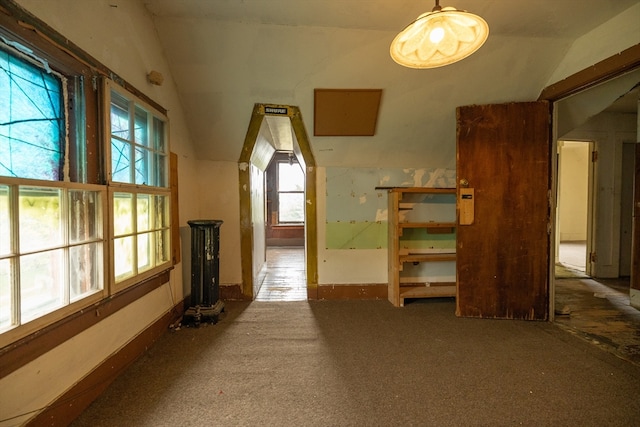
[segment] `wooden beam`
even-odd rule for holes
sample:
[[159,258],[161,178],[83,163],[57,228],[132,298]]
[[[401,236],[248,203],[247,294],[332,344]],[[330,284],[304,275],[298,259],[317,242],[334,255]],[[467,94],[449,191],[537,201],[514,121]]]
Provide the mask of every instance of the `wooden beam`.
[[640,44],[635,45],[592,66],[582,70],[558,82],[544,88],[537,100],[546,100],[553,102],[562,99],[613,78],[623,74],[640,66]]

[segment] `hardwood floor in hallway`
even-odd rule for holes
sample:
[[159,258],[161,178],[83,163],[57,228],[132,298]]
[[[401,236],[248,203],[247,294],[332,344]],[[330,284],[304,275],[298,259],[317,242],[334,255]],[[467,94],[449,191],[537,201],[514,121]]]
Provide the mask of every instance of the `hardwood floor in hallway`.
[[265,272],[259,291],[255,299],[257,301],[303,301],[307,299],[307,289],[305,265],[304,252],[304,247],[268,247],[267,250]]
[[607,279],[589,277],[585,273],[586,253],[585,242],[561,242],[559,262],[556,266],[555,301],[556,310],[555,323],[570,332],[604,348],[622,358],[640,365],[640,311],[631,306],[629,297],[630,277]]

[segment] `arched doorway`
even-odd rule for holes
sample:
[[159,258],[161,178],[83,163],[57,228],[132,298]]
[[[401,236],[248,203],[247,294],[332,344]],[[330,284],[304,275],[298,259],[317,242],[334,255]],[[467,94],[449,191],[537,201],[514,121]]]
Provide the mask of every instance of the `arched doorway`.
[[[257,294],[256,280],[264,260],[265,243],[264,232],[266,221],[264,211],[264,173],[274,153],[280,148],[278,139],[289,132],[291,139],[291,150],[300,164],[305,176],[305,264],[308,299],[317,299],[317,247],[316,200],[316,166],[300,110],[295,106],[267,104],[255,104],[253,109],[244,144],[238,163],[239,177],[241,244],[242,293],[245,298],[253,300]],[[289,126],[280,126],[285,123]]]

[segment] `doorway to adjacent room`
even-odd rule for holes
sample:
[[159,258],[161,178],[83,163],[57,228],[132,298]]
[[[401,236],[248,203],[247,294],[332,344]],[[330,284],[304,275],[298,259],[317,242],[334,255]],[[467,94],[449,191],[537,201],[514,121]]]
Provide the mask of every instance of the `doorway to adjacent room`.
[[[243,298],[254,300],[274,300],[276,294],[272,292],[270,298],[265,294],[269,286],[265,287],[262,294],[258,296],[261,286],[271,283],[283,290],[282,284],[293,285],[286,290],[287,298],[317,299],[317,245],[316,202],[316,165],[299,108],[294,106],[265,104],[255,104],[241,155],[238,162],[239,171],[242,284],[240,290]],[[283,211],[278,208],[267,211],[267,169],[272,165],[282,170],[284,186],[274,188],[280,201],[297,203],[294,210]],[[299,247],[294,250],[271,251],[271,246],[281,246],[283,237],[292,231],[296,231]],[[292,187],[287,185],[294,181],[288,174],[302,175],[302,184],[298,183]],[[270,245],[267,244],[267,235],[271,231],[269,237]],[[293,279],[301,275],[303,280]],[[290,253],[297,250],[294,256]],[[285,156],[284,160],[278,156]]]
[[255,301],[295,301],[306,300],[307,294],[304,255],[305,238],[304,234],[305,226],[304,204],[305,175],[293,151],[277,151],[273,156],[265,174],[266,261],[260,279],[259,288]]
[[556,269],[560,271],[560,275],[572,274],[577,275],[591,275],[591,265],[592,229],[594,160],[594,143],[589,141],[558,141],[558,178],[557,221],[558,228],[556,232]]

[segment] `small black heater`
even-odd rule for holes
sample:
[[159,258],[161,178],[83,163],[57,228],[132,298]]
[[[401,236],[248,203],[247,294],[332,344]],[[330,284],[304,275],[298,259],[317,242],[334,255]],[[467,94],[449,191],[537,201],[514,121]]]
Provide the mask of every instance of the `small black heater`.
[[193,220],[187,222],[191,228],[191,306],[184,312],[184,323],[198,326],[203,322],[217,323],[220,314],[224,309],[224,304],[219,298],[219,261],[220,227],[224,221],[221,220]]

